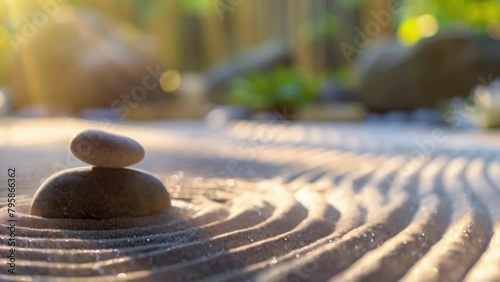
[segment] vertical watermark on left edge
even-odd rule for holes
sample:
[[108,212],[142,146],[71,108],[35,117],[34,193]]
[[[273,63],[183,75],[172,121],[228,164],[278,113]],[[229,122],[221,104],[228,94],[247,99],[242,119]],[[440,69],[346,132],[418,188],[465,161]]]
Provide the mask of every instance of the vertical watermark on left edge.
[[9,252],[7,256],[7,265],[8,267],[7,272],[10,274],[16,274],[16,248],[15,250],[16,242],[16,225],[17,221],[16,212],[16,207],[15,203],[16,199],[16,168],[9,168],[7,171],[7,192],[7,227],[9,236],[7,242],[8,247],[10,247]]

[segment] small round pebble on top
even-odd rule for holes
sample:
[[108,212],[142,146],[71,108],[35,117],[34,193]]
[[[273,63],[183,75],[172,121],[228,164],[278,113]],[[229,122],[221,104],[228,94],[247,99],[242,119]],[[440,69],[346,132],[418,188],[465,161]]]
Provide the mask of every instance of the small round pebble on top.
[[145,154],[142,146],[136,141],[130,138],[95,130],[86,130],[76,135],[71,142],[71,150],[76,157],[85,162],[94,165],[90,167],[82,167],[63,170],[49,177],[38,189],[32,201],[30,208],[30,215],[51,218],[89,219],[104,219],[147,216],[163,211],[171,206],[171,201],[167,190],[161,181],[148,173],[134,169],[123,168],[136,163],[143,159]]
[[135,164],[141,161],[145,157],[145,152],[142,146],[136,141],[128,137],[109,133],[98,130],[86,130],[78,134],[71,140],[70,148],[75,157],[86,163],[96,166],[110,168],[121,168]]

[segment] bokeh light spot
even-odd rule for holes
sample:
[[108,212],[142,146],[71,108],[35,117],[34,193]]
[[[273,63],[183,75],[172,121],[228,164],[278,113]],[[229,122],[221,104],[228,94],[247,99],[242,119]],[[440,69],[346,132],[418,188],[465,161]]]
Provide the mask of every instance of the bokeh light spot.
[[163,91],[168,92],[172,92],[178,89],[181,83],[181,77],[178,71],[174,70],[170,70],[163,73],[160,78],[160,84]]
[[420,34],[424,37],[429,37],[434,35],[438,32],[439,26],[437,19],[432,15],[430,14],[426,14],[419,16],[416,20]]
[[416,43],[420,38],[420,35],[417,22],[414,18],[410,18],[406,20],[399,26],[398,31],[398,36],[402,43],[408,45],[412,45]]
[[414,18],[409,18],[402,22],[398,30],[398,36],[402,43],[408,45],[412,45],[418,42],[421,38],[430,37],[434,35],[438,32],[439,28],[439,24],[435,16],[428,14],[424,14]]

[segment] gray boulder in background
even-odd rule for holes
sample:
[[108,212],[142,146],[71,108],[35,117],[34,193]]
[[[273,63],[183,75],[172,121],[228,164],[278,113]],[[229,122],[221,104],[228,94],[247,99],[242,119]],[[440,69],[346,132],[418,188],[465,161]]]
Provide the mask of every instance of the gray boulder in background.
[[[64,113],[75,113],[88,108],[112,108],[121,112],[122,108],[135,108],[141,102],[162,99],[165,95],[160,86],[159,79],[162,71],[156,59],[155,40],[148,35],[137,30],[133,32],[120,23],[112,20],[94,10],[79,7],[73,10],[67,6],[58,12],[65,15],[64,19],[52,18],[31,37],[22,38],[15,43],[17,49],[9,64],[10,87],[12,92],[14,110],[35,105],[46,107],[51,114]],[[131,35],[136,35],[136,39],[130,39]]]
[[411,110],[423,107],[435,107],[440,99],[458,96],[463,97],[467,96],[475,85],[486,82],[500,75],[500,42],[484,36],[475,35],[465,32],[450,32],[437,35],[423,40],[411,47],[404,46],[394,40],[387,42],[381,42],[367,50],[358,58],[357,65],[360,77],[359,94],[360,101],[364,103],[369,111],[382,112],[397,110]]

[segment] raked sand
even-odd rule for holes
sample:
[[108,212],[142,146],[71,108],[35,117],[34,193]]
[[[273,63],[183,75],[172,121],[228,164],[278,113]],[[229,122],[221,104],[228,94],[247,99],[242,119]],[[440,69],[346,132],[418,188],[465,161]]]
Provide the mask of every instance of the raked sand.
[[[16,276],[7,275],[7,260],[2,254],[0,281],[29,281],[46,278],[78,278],[82,281],[246,281],[500,281],[500,133],[467,132],[404,125],[348,124],[296,124],[280,121],[270,124],[242,122],[220,129],[211,129],[201,122],[104,124],[70,119],[26,120],[0,119],[0,178],[2,207],[6,201],[7,168],[15,168],[17,173]],[[136,166],[155,175],[166,185],[172,198],[172,208],[151,216],[110,220],[77,220],[47,219],[31,216],[27,212],[31,197],[41,181],[59,170],[84,165],[72,156],[68,144],[74,133],[85,128],[103,129],[129,136],[139,141],[146,150],[145,160]],[[0,251],[8,254],[7,210],[3,207],[0,211]]]

